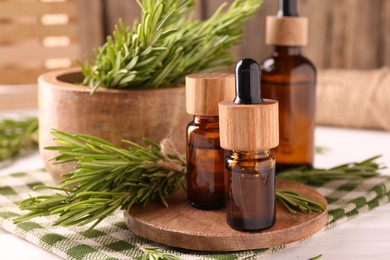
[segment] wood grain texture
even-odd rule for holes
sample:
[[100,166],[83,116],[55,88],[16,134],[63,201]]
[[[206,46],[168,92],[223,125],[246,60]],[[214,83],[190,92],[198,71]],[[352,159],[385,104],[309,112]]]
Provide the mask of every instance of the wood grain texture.
[[[299,0],[299,12],[301,16],[308,17],[309,21],[309,38],[308,45],[303,49],[305,54],[310,58],[319,69],[328,68],[344,68],[365,69],[376,68],[390,65],[390,29],[389,0],[332,0],[328,1],[306,0]],[[265,45],[265,20],[267,15],[275,15],[277,10],[277,1],[265,1],[262,10],[247,24],[245,36],[241,45],[233,49],[237,59],[251,57],[260,62],[266,57],[270,55],[272,48]],[[207,5],[207,15],[209,16],[222,1],[214,1]]]
[[[390,66],[390,0],[330,0],[326,1],[310,0],[299,0],[299,15],[309,18],[309,44],[303,49],[305,54],[312,60],[318,69],[334,68],[351,69],[369,69]],[[6,43],[5,47],[11,47],[10,42],[26,40],[31,36],[35,39],[46,35],[59,36],[63,33],[71,37],[73,43],[80,44],[81,54],[70,53],[69,58],[78,59],[92,53],[92,49],[102,44],[106,35],[111,34],[115,25],[121,16],[128,25],[132,25],[134,19],[140,15],[140,9],[135,1],[103,0],[96,1],[84,0],[71,0],[66,2],[44,3],[33,1],[26,1],[26,4],[21,5],[16,2],[4,1],[0,3],[0,15],[3,19],[0,28],[0,43]],[[237,60],[250,57],[260,62],[272,53],[272,47],[265,45],[265,20],[267,15],[276,15],[277,1],[264,1],[262,9],[246,26],[245,35],[240,45],[232,49],[235,54]],[[29,24],[25,28],[20,24],[6,24],[11,18],[16,20],[33,16],[37,17],[47,13],[57,14],[62,12],[71,16],[70,24],[60,27],[60,25],[44,26],[40,24]],[[197,0],[196,13],[195,17],[204,19],[211,16],[218,6],[226,0]],[[0,82],[5,83],[35,82],[35,78],[26,77],[24,82],[20,77],[13,81],[9,78],[0,78]],[[3,52],[0,63],[4,64],[15,52]],[[24,57],[21,51],[14,57],[19,60]],[[68,56],[64,50],[57,50],[64,56]],[[34,69],[43,68],[42,64]],[[40,48],[33,51],[40,52]],[[14,64],[21,64],[20,60]],[[0,69],[12,69],[2,67]],[[26,69],[22,68],[21,73]]]
[[53,128],[72,133],[82,133],[97,136],[108,140],[117,145],[128,147],[128,145],[121,143],[123,139],[130,140],[144,145],[143,136],[158,142],[172,134],[174,143],[180,152],[185,153],[185,124],[191,121],[191,117],[185,112],[185,86],[179,86],[170,88],[139,90],[122,90],[101,88],[98,92],[90,96],[90,88],[74,84],[82,81],[82,75],[78,69],[71,69],[45,73],[39,79],[39,123],[40,127],[39,136],[40,151],[48,170],[57,181],[60,174],[66,172],[70,166],[65,165],[52,165],[47,162],[55,154],[42,148],[54,145],[49,130]]
[[111,35],[114,30],[115,26],[118,22],[119,18],[123,20],[125,24],[131,27],[135,19],[140,20],[141,9],[140,8],[136,1],[131,1],[109,0],[103,0],[104,13],[105,25],[105,30],[104,28],[105,35]]
[[390,66],[390,1],[382,0],[380,8],[380,30],[378,39],[379,41],[379,65],[382,66],[387,65],[385,66]]
[[[271,228],[267,230],[259,232],[242,232],[231,229],[225,221],[225,210],[207,211],[192,208],[186,200],[186,194],[183,192],[179,192],[168,202],[170,207],[164,208],[160,203],[153,203],[146,208],[134,206],[129,213],[125,213],[125,220],[130,229],[136,234],[147,239],[170,246],[195,250],[214,251],[232,251],[256,249],[279,246],[306,238],[321,230],[327,221],[327,212],[304,214],[303,213],[293,214],[289,213],[281,204],[277,203],[276,210],[276,224]],[[297,183],[282,181],[277,181],[277,188],[293,190],[306,197],[326,205],[326,201],[323,196],[310,187]]]
[[245,151],[268,150],[277,147],[279,143],[278,105],[277,101],[273,100],[264,99],[265,102],[261,104],[247,105],[237,105],[230,101],[224,101],[219,104],[220,144],[223,149],[238,151]]
[[6,39],[8,41],[20,41],[30,39],[38,38],[42,38],[48,36],[62,36],[66,35],[74,39],[74,38],[78,37],[78,29],[76,24],[53,25],[33,24],[22,25],[20,24],[5,24],[0,26],[0,34],[2,39]]
[[[85,1],[66,0],[64,1],[0,1],[0,83],[5,84],[17,84],[36,83],[40,73],[53,69],[70,67],[73,62],[81,57],[80,31],[81,21],[78,19],[80,7],[78,4]],[[93,41],[93,37],[84,32],[83,35]],[[94,4],[90,4],[89,11],[94,12],[93,8]],[[94,17],[93,13],[87,17]]]
[[187,113],[192,115],[207,116],[218,116],[218,106],[219,102],[227,100],[233,100],[235,96],[235,79],[234,74],[226,73],[204,73],[200,74],[194,74],[186,76],[186,103]]
[[[13,68],[0,68],[0,80],[1,84],[24,84],[27,82],[32,84],[36,84],[38,79],[39,75],[45,72],[47,72],[47,69],[42,66],[35,66],[37,67],[30,68],[26,67],[26,68],[17,67]],[[16,87],[20,87],[18,86],[13,86]]]
[[265,39],[266,17],[270,15],[275,15],[278,7],[278,1],[263,1],[263,5],[259,13],[257,13],[253,19],[247,23],[245,30],[244,38],[240,48],[242,49],[241,54],[238,58],[252,57],[260,63],[267,57],[271,55],[272,51],[272,46],[266,45]]
[[266,26],[266,43],[270,45],[287,46],[303,46],[307,45],[308,39],[308,22],[307,18],[303,17],[284,17],[268,16]]
[[337,68],[350,68],[357,67],[363,69],[369,69],[377,66],[378,49],[377,40],[377,31],[372,28],[378,28],[378,16],[374,14],[378,6],[379,0],[367,0],[351,1],[341,1],[333,0],[329,3],[338,8],[332,8],[331,17],[331,24],[328,25],[331,32],[329,36],[329,43],[328,64],[324,64],[328,67]]
[[[328,27],[330,17],[329,16],[329,9],[332,8],[327,1],[303,0],[299,0],[299,13],[300,15],[308,17],[309,21],[309,35],[308,44],[303,49],[303,53],[313,61],[317,68],[324,67],[326,66],[327,56],[329,49],[329,37],[330,31]],[[312,13],[318,15],[311,15]]]
[[209,1],[207,0],[196,0],[196,5],[194,9],[194,14],[193,14],[194,19],[196,19],[200,20],[204,19],[204,16],[206,8],[206,1]]
[[[299,15],[309,18],[309,38],[308,45],[303,48],[304,52],[314,63],[318,69],[334,68],[357,69],[371,69],[390,65],[390,1],[386,0],[330,0],[326,1],[310,0],[299,0]],[[276,14],[279,1],[264,1],[262,9],[245,27],[245,34],[240,45],[231,49],[237,60],[250,57],[260,62],[272,53],[272,47],[265,44],[265,24],[266,16]],[[117,21],[118,16],[122,16],[130,25],[136,16],[131,8],[124,9],[124,5],[137,5],[129,1],[105,0],[110,5],[107,12],[109,12],[108,21],[110,30],[106,33],[111,33],[113,26]],[[197,16],[204,19],[210,17],[223,2],[233,3],[233,0],[197,0]]]
[[63,14],[72,15],[72,16],[77,14],[77,10],[76,6],[73,1],[55,2],[50,2],[52,3],[47,2],[33,1],[23,1],[23,3],[12,1],[0,1],[0,17],[5,18],[12,18],[24,16],[36,16],[48,14]]
[[309,17],[311,30],[310,31],[309,47],[304,51],[314,62],[318,68],[344,68],[367,69],[380,67],[386,64],[381,61],[380,56],[383,55],[380,44],[385,35],[380,33],[380,5],[387,0],[357,0],[353,1],[347,0],[340,1],[336,0],[324,1],[319,1],[301,0],[301,14]]
[[18,64],[23,65],[23,62],[19,61],[39,61],[43,62],[48,59],[59,58],[68,58],[74,60],[80,57],[80,45],[75,43],[64,46],[47,47],[37,44],[14,45],[8,46],[0,46],[0,54],[1,60],[0,65],[9,63],[12,64]]
[[86,56],[94,54],[93,50],[103,44],[105,40],[104,29],[103,6],[101,1],[77,0],[78,14],[78,40],[79,38],[81,48],[80,53],[80,58],[86,58]]

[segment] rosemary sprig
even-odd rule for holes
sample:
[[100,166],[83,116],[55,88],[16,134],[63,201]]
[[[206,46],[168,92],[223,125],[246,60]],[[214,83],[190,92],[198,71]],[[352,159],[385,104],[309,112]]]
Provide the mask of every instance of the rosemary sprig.
[[283,171],[278,174],[278,178],[281,179],[293,181],[311,185],[321,185],[329,181],[334,180],[356,180],[378,176],[380,173],[378,171],[385,168],[375,161],[382,156],[378,155],[360,162],[349,163],[340,165],[327,169],[310,169],[302,167]]
[[322,212],[326,210],[325,206],[317,202],[303,197],[299,195],[300,194],[289,190],[285,190],[279,189],[277,190],[276,191],[276,198],[292,213],[298,213],[298,211],[305,213],[320,212]]
[[322,254],[318,255],[314,257],[307,259],[310,260],[318,260],[322,258]]
[[38,141],[38,122],[37,118],[27,118],[23,120],[4,119],[0,121],[0,162],[11,158],[21,153],[30,151],[37,147]]
[[135,258],[138,260],[180,260],[180,257],[173,254],[160,252],[159,250],[161,249],[157,248],[146,248],[139,246],[139,248],[143,251],[143,255],[140,257]]
[[[147,139],[145,140],[149,146],[145,148],[129,141],[123,141],[129,144],[130,148],[126,149],[119,148],[104,140],[93,136],[78,134],[74,135],[53,129],[52,134],[61,146],[49,147],[47,149],[58,151],[59,155],[52,160],[56,163],[62,163],[72,161],[77,161],[77,166],[75,170],[64,175],[64,179],[59,187],[34,187],[38,189],[48,189],[56,191],[55,195],[31,197],[19,203],[20,209],[29,210],[29,213],[14,220],[14,223],[19,223],[35,217],[60,214],[54,225],[83,225],[94,222],[90,228],[94,228],[102,220],[119,208],[129,211],[134,204],[139,203],[146,205],[155,199],[159,199],[167,206],[167,200],[183,182],[185,175],[185,161],[168,140],[159,145]],[[326,181],[337,179],[358,179],[372,177],[378,175],[378,170],[383,168],[375,162],[378,156],[356,163],[345,164],[328,169],[299,169],[282,173],[278,178],[304,182],[322,183]],[[280,189],[276,191],[276,198],[292,213],[302,212],[306,213],[326,211],[324,206],[316,202],[301,196],[296,192]],[[179,259],[179,257],[172,254],[161,253],[158,248],[141,248],[144,254],[137,259]]]
[[224,3],[212,17],[204,21],[194,21],[189,14],[195,5],[195,0],[137,0],[142,10],[140,23],[135,22],[132,28],[126,27],[121,20],[116,27],[112,37],[108,37],[106,43],[96,51],[96,56],[84,65],[80,64],[85,78],[83,84],[92,87],[93,93],[100,87],[117,88],[164,87],[181,83],[186,75],[196,72],[224,67],[232,62],[233,56],[229,51],[230,47],[239,43],[243,37],[243,25],[261,6],[262,0],[235,0],[228,9]]
[[60,146],[47,148],[47,149],[59,151],[59,155],[53,159],[56,163],[60,163],[77,160],[77,166],[75,170],[64,175],[64,179],[58,187],[34,187],[38,189],[50,189],[56,191],[56,195],[31,197],[19,203],[19,207],[23,210],[29,210],[29,213],[16,219],[15,224],[35,217],[60,214],[54,225],[83,225],[94,222],[92,228],[109,215],[119,208],[129,210],[135,204],[141,204],[145,205],[158,198],[167,206],[166,200],[182,185],[185,174],[185,162],[168,141],[160,146],[150,140],[144,140],[150,145],[146,148],[128,141],[124,141],[131,146],[128,150],[116,147],[103,139],[87,135],[73,135],[53,129],[52,133]]
[[[182,185],[185,178],[186,162],[169,141],[165,140],[159,145],[147,139],[148,147],[146,148],[128,141],[123,141],[129,144],[130,148],[126,149],[119,148],[104,140],[93,136],[78,134],[74,135],[53,129],[54,140],[61,145],[59,146],[45,148],[58,151],[59,155],[52,160],[56,163],[62,163],[72,161],[77,161],[76,170],[63,175],[64,179],[58,187],[35,187],[35,189],[50,189],[56,192],[55,195],[31,197],[22,201],[19,205],[20,209],[30,211],[25,215],[18,218],[13,222],[18,223],[35,217],[59,214],[59,218],[55,221],[54,225],[84,225],[93,222],[92,228],[117,209],[130,210],[134,204],[148,205],[152,200],[159,199],[167,206],[167,199]],[[290,209],[297,208],[291,212],[299,211],[304,212],[318,211],[322,208],[316,203],[301,197],[296,193],[285,191],[279,191],[276,196]]]
[[[64,174],[64,178],[59,187],[36,187],[36,189],[49,189],[56,191],[55,195],[32,197],[20,202],[20,208],[31,212],[16,219],[16,223],[36,217],[56,214],[60,215],[54,225],[84,225],[95,221],[93,227],[117,209],[130,210],[133,205],[140,203],[145,206],[153,200],[160,199],[167,207],[167,200],[183,183],[185,177],[186,163],[182,156],[178,153],[170,142],[166,141],[159,145],[147,139],[148,147],[146,148],[128,141],[123,141],[129,144],[130,148],[126,149],[119,148],[104,140],[90,135],[74,135],[53,129],[52,133],[60,146],[48,147],[47,149],[58,151],[59,155],[53,159],[55,163],[62,163],[72,161],[77,161],[76,169],[70,173]],[[299,169],[287,171],[279,174],[277,178],[305,183],[323,183],[330,180],[347,179],[361,179],[379,175],[378,170],[384,168],[375,162],[379,155],[361,162],[345,164],[328,169]],[[276,196],[291,213],[302,212],[307,213],[325,211],[324,205],[303,197],[295,192],[284,190],[277,190]]]

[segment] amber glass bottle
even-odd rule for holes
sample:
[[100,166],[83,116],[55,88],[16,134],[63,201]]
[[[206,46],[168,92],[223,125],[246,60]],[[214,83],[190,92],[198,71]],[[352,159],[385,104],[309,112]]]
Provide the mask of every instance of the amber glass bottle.
[[220,147],[219,136],[219,116],[194,116],[194,120],[187,127],[187,194],[189,202],[196,208],[207,209],[215,209],[225,207],[224,184],[224,159],[225,161],[224,150]]
[[270,149],[278,146],[278,106],[276,101],[262,99],[260,94],[259,75],[260,70],[256,62],[250,59],[244,59],[236,65],[236,97],[233,102],[225,101],[220,103],[220,132],[221,146],[226,149],[231,150],[231,154],[226,158],[225,164],[226,188],[226,219],[229,226],[236,230],[247,231],[256,231],[272,227],[275,222],[275,161],[270,153]]
[[188,200],[192,206],[202,209],[216,209],[225,207],[225,189],[224,166],[225,154],[220,145],[219,132],[218,102],[234,98],[234,75],[223,73],[208,73],[206,74],[200,74],[190,75],[186,77],[187,113],[194,115],[194,120],[188,124],[187,129],[187,194]]
[[273,226],[275,222],[275,160],[270,154],[269,150],[245,152],[238,152],[234,151],[226,160],[227,178],[228,185],[226,185],[227,215],[226,214],[227,223],[232,227],[239,230],[246,231],[261,230]]
[[263,97],[278,100],[279,104],[280,145],[273,152],[277,162],[276,171],[299,166],[312,167],[314,155],[315,99],[316,70],[312,62],[301,54],[301,46],[305,45],[307,41],[307,19],[298,16],[296,5],[296,0],[280,0],[278,15],[275,17],[267,17],[267,33],[266,37],[267,43],[274,46],[273,55],[262,62],[261,85],[261,90]]

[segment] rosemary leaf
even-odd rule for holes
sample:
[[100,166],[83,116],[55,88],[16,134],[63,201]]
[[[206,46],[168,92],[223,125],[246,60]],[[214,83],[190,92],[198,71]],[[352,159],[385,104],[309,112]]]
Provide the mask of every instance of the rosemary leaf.
[[217,68],[222,68],[233,63],[233,57],[229,50],[233,46],[239,43],[243,37],[244,24],[261,6],[262,0],[236,0],[228,7],[224,4],[206,21],[195,21],[190,14],[195,5],[195,0],[172,0],[168,1],[156,0],[136,0],[142,10],[140,23],[136,21],[131,29],[120,20],[114,31],[112,36],[108,37],[106,43],[96,51],[96,56],[84,64],[79,63],[85,78],[83,84],[92,87],[92,93],[101,87],[114,88],[160,88],[182,83],[185,75]]
[[31,212],[16,219],[16,223],[40,216],[59,214],[59,218],[55,221],[55,225],[84,225],[94,222],[93,226],[118,209],[129,210],[135,204],[148,205],[152,200],[160,199],[163,204],[167,205],[166,201],[178,188],[182,187],[185,175],[185,165],[181,156],[175,150],[171,150],[172,145],[167,143],[161,147],[148,139],[149,146],[145,148],[127,141],[129,149],[118,148],[106,141],[92,136],[84,135],[74,135],[53,129],[52,133],[62,146],[50,147],[51,150],[56,150],[61,154],[53,159],[55,161],[74,160],[78,163],[74,171],[66,174],[59,187],[36,187],[50,189],[57,192],[53,195],[33,197],[27,199],[19,203],[20,209]]
[[[183,187],[186,171],[186,162],[182,155],[178,153],[172,144],[166,140],[159,145],[148,139],[144,139],[148,146],[144,147],[129,141],[123,141],[129,145],[128,149],[119,148],[105,140],[88,135],[72,134],[53,129],[52,134],[61,146],[49,148],[60,153],[52,161],[61,163],[67,160],[77,161],[77,165],[74,170],[63,175],[64,179],[58,187],[37,187],[37,189],[46,188],[55,191],[55,195],[31,197],[19,202],[19,208],[30,212],[14,220],[17,223],[36,217],[60,214],[54,225],[84,225],[92,223],[91,229],[117,209],[128,210],[135,204],[140,204],[147,206],[151,201],[159,200],[167,207],[167,199],[178,189]],[[300,168],[279,174],[278,178],[291,180],[306,183],[316,183],[342,179],[359,179],[377,176],[383,167],[375,162],[380,156],[376,156],[360,162],[344,164],[328,169],[304,169]],[[284,190],[277,190],[276,197],[291,213],[301,212],[305,213],[325,211],[325,207],[319,203],[303,197],[294,191]]]
[[363,161],[339,165],[328,169],[310,169],[302,167],[283,171],[277,174],[278,179],[288,180],[311,185],[321,185],[329,181],[334,180],[356,180],[373,177],[380,175],[379,170],[386,168],[375,161],[382,156],[378,155],[370,158]]
[[317,260],[322,258],[322,254],[319,255],[308,259],[309,260]]
[[20,154],[26,153],[33,150],[37,147],[38,141],[38,122],[37,118],[27,118],[23,120],[4,119],[0,121],[0,162],[10,159]]
[[276,190],[276,198],[283,203],[286,207],[291,213],[297,213],[298,209],[301,212],[306,213],[317,212],[321,212],[326,210],[326,207],[319,203],[301,196],[297,193],[292,191],[280,189]]
[[[64,178],[59,187],[38,186],[34,189],[47,189],[57,192],[51,196],[45,196],[31,197],[19,203],[20,209],[30,211],[29,213],[16,219],[14,223],[18,223],[35,217],[60,214],[54,225],[85,225],[93,222],[92,228],[117,209],[128,210],[135,204],[140,204],[147,206],[151,201],[160,200],[164,205],[168,206],[167,200],[175,191],[183,186],[186,170],[186,162],[169,141],[165,140],[159,145],[149,139],[144,139],[149,147],[144,147],[129,141],[123,141],[129,145],[129,150],[117,147],[107,141],[93,136],[77,134],[73,135],[59,130],[53,130],[52,133],[56,141],[63,145],[50,147],[48,149],[58,151],[59,155],[53,159],[54,162],[77,161],[77,165],[74,171],[64,174]],[[295,192],[284,190],[278,190],[276,196],[292,213],[301,212],[317,212],[324,209],[320,204],[304,198]]]
[[173,254],[165,253],[163,253],[159,251],[161,249],[157,248],[146,248],[138,245],[138,247],[143,253],[143,255],[139,257],[135,258],[138,260],[180,260],[180,257]]

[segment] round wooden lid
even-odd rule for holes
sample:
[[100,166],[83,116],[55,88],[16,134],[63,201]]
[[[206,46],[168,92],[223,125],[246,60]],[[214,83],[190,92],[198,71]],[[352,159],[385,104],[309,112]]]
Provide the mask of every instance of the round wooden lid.
[[276,100],[264,99],[264,103],[247,105],[239,105],[229,101],[220,102],[219,109],[220,143],[221,147],[228,150],[243,151],[268,150],[277,147],[279,143],[278,104]]
[[266,44],[270,45],[285,46],[303,46],[307,45],[308,39],[308,19],[304,17],[287,17],[267,16],[266,25]]
[[186,103],[187,113],[192,115],[209,116],[219,116],[218,106],[219,102],[227,100],[233,100],[235,96],[235,79],[234,74],[226,73],[202,73],[200,74],[194,74],[186,76]]

